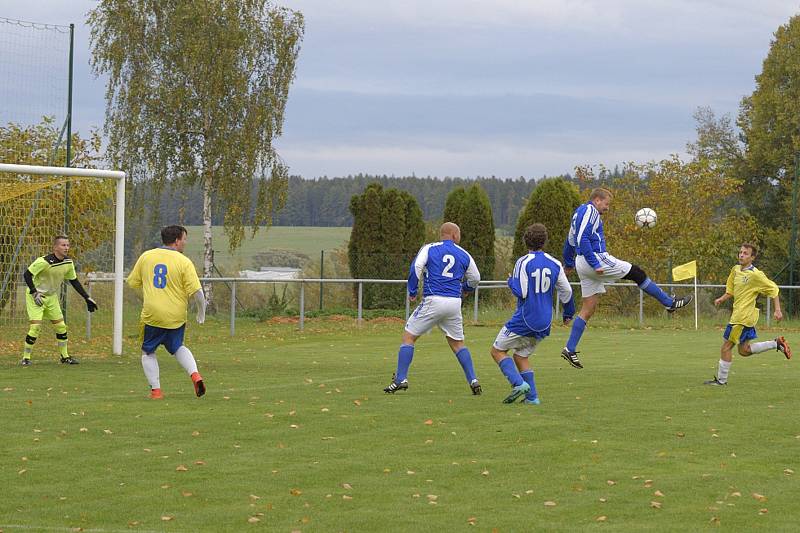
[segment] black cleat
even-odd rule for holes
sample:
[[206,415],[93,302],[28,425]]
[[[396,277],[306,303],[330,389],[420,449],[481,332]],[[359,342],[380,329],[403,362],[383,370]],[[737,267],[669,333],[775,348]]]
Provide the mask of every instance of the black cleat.
[[23,358],[20,363],[21,366],[31,366],[32,364],[32,362],[30,358]]
[[719,381],[717,377],[713,378],[715,379],[704,381],[705,386],[706,385],[717,386],[726,386],[728,382],[723,382]]
[[565,347],[561,353],[562,358],[569,362],[574,368],[582,369],[583,367],[577,355],[580,352],[571,352]]
[[385,393],[389,394],[393,394],[400,390],[408,390],[408,382],[406,378],[399,383],[395,381],[395,376],[393,375],[392,381],[388,386],[383,389]]
[[75,365],[79,364],[78,360],[71,357],[72,356],[66,356],[68,357],[63,357],[59,360],[62,364]]
[[688,295],[681,298],[674,298],[672,305],[666,308],[669,313],[673,313],[677,310],[686,306],[693,301],[693,295]]
[[482,388],[478,380],[474,379],[471,383],[470,381],[470,387],[473,395],[481,395],[482,393]]

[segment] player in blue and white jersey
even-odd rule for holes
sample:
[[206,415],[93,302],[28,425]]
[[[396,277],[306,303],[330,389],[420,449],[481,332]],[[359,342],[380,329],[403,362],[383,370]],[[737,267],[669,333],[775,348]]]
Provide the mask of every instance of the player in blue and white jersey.
[[408,280],[408,296],[410,301],[416,301],[420,279],[424,279],[423,299],[406,322],[398,355],[397,369],[390,384],[384,390],[387,394],[408,389],[407,374],[414,355],[414,347],[416,340],[436,326],[442,330],[450,347],[461,365],[473,394],[478,396],[483,391],[475,374],[470,352],[464,343],[463,322],[461,312],[461,293],[474,291],[480,280],[480,274],[474,260],[469,253],[458,245],[461,236],[459,226],[447,221],[440,228],[441,241],[423,245],[411,265]]
[[[548,238],[547,228],[542,224],[536,223],[527,227],[523,238],[529,252],[517,260],[512,275],[508,280],[508,286],[517,298],[517,309],[511,318],[499,332],[491,349],[491,355],[512,386],[512,392],[502,402],[511,404],[524,395],[523,403],[538,405],[540,402],[535,384],[534,373],[529,364],[529,359],[539,342],[550,335],[553,307],[553,293],[557,292],[559,300],[563,305],[563,319],[565,324],[572,319],[575,309],[571,288],[560,262],[542,250]],[[507,352],[514,349],[513,362]]]
[[602,188],[597,188],[592,191],[588,202],[578,207],[573,215],[569,233],[563,247],[564,265],[568,272],[573,268],[577,270],[580,280],[582,296],[581,309],[573,323],[571,333],[566,346],[562,351],[562,357],[576,368],[583,368],[577,356],[577,346],[589,320],[596,310],[599,300],[599,295],[606,292],[604,285],[625,279],[634,281],[642,291],[655,298],[670,312],[686,306],[692,299],[691,295],[681,298],[675,298],[667,294],[654,283],[640,267],[623,260],[616,258],[607,252],[601,216],[608,211],[612,198],[611,192]]

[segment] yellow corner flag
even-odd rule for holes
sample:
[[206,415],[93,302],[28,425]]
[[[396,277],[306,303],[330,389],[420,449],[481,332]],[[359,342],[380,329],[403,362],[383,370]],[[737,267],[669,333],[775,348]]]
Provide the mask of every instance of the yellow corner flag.
[[697,264],[695,259],[693,261],[677,266],[672,269],[672,276],[674,281],[679,281],[691,278],[696,278],[697,274]]

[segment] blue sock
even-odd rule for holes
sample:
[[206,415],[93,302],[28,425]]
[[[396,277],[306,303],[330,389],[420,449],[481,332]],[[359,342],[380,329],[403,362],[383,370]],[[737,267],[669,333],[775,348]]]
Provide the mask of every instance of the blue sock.
[[638,286],[642,291],[658,300],[663,306],[667,307],[671,306],[673,302],[673,298],[668,295],[654,282],[648,277]]
[[395,377],[395,382],[399,383],[407,378],[408,371],[413,358],[414,349],[414,345],[408,345],[402,344],[399,350],[398,357],[397,371]]
[[468,348],[464,347],[455,354],[465,374],[468,383],[470,383],[477,378],[476,377],[470,352],[469,352]]
[[515,387],[522,385],[524,381],[517,369],[511,357],[505,357],[497,364],[511,385]]
[[573,321],[570,335],[566,345],[567,349],[572,352],[576,352],[577,346],[586,327],[586,322],[581,316],[576,316]]
[[522,378],[530,387],[530,391],[526,395],[526,399],[531,400],[537,399],[538,395],[535,384],[534,374],[533,370],[527,370],[520,374]]

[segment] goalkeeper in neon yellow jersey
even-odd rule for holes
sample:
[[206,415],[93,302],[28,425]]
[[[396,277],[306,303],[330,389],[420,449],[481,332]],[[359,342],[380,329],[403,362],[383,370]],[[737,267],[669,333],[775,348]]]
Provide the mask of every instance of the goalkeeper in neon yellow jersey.
[[66,236],[61,235],[54,237],[52,253],[38,258],[28,267],[23,276],[29,290],[26,296],[26,305],[30,325],[25,341],[21,366],[31,366],[32,349],[39,335],[44,320],[50,320],[54,327],[60,352],[60,362],[66,364],[78,364],[78,360],[71,357],[68,352],[67,329],[62,312],[58,295],[64,280],[69,281],[72,286],[86,301],[88,312],[97,311],[97,305],[87,293],[77,278],[73,261],[69,258],[70,242]]
[[160,372],[155,352],[159,345],[163,345],[185,370],[192,380],[196,396],[202,397],[206,389],[192,352],[183,344],[189,298],[193,296],[197,305],[197,323],[202,324],[205,319],[206,301],[194,265],[183,253],[187,239],[186,227],[172,225],[161,229],[162,247],[145,251],[138,259],[127,280],[129,286],[142,289],[143,307],[141,314],[142,331],[142,366],[151,389],[150,399],[163,399],[160,383]]
[[783,317],[779,297],[779,287],[752,264],[758,252],[755,245],[746,242],[740,246],[738,257],[739,264],[732,268],[727,280],[725,294],[714,301],[717,306],[729,299],[734,298],[732,315],[723,334],[724,342],[721,348],[721,354],[716,377],[712,380],[705,381],[705,385],[722,386],[727,384],[732,358],[732,348],[738,344],[738,353],[744,357],[770,350],[776,350],[784,355],[787,359],[791,359],[791,350],[783,335],[772,340],[750,343],[757,337],[755,326],[759,317],[759,311],[756,305],[756,298],[760,295],[764,295],[772,299],[774,304],[774,318],[779,322]]

